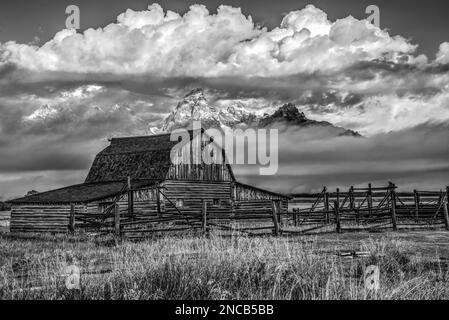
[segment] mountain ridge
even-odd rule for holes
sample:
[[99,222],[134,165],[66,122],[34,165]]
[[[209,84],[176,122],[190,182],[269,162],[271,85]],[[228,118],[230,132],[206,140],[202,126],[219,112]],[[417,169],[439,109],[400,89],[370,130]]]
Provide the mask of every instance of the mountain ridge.
[[335,134],[339,136],[350,136],[359,137],[361,136],[358,132],[333,125],[332,123],[325,121],[319,121],[307,118],[304,112],[300,112],[297,106],[292,103],[287,103],[281,106],[272,113],[259,116],[245,109],[242,104],[236,103],[219,110],[208,103],[202,88],[196,88],[191,91],[179,102],[175,108],[164,120],[160,129],[161,133],[170,131],[181,128],[190,128],[193,121],[201,121],[202,126],[206,129],[211,127],[224,129],[228,128],[232,129],[237,128],[264,128],[295,127],[327,127],[335,130]]

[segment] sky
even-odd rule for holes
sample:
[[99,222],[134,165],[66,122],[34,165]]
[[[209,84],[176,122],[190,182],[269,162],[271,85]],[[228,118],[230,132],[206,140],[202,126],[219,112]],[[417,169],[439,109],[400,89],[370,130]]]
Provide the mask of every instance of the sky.
[[[440,189],[449,184],[448,144],[449,96],[449,21],[446,16],[448,5],[445,1],[271,1],[165,1],[154,4],[144,1],[38,1],[7,0],[0,3],[0,199],[8,199],[22,195],[32,189],[43,191],[82,182],[95,155],[107,144],[111,136],[146,134],[161,122],[187,92],[196,87],[203,87],[211,104],[223,107],[237,102],[254,111],[270,110],[291,101],[311,119],[328,121],[335,125],[359,131],[365,138],[336,137],[321,128],[298,129],[285,128],[279,141],[280,172],[271,178],[257,176],[252,168],[236,169],[242,181],[282,192],[307,192],[319,190],[323,185],[332,187],[394,182],[405,189]],[[65,30],[65,7],[74,3],[80,7],[81,30]],[[366,21],[365,7],[376,4],[380,10],[380,27]]]

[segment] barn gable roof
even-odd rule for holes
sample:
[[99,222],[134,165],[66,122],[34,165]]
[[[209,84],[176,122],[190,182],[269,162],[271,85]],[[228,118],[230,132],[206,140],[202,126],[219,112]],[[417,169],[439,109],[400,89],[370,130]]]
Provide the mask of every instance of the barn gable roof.
[[[170,157],[170,153],[172,149],[179,141],[170,141],[170,133],[156,135],[132,137],[113,138],[109,141],[112,143],[97,155],[87,176],[85,183],[116,181],[125,180],[130,177],[133,181],[143,179],[151,179],[164,180],[172,163]],[[232,168],[227,164],[228,169],[233,177]],[[191,139],[194,132],[189,131]]]
[[164,179],[165,176],[171,164],[170,157],[170,150],[179,142],[175,141],[170,141],[170,134],[137,137],[115,138],[110,140],[111,144],[98,154],[95,159],[85,181],[86,183],[112,181],[126,180],[128,176],[133,180],[144,179]]
[[[126,191],[126,184],[122,181],[118,182],[94,183],[87,183],[75,185],[54,190],[40,193],[9,201],[11,203],[21,204],[30,203],[84,203],[108,198],[113,197]],[[154,186],[159,182],[157,181],[141,181],[132,184],[134,189]]]

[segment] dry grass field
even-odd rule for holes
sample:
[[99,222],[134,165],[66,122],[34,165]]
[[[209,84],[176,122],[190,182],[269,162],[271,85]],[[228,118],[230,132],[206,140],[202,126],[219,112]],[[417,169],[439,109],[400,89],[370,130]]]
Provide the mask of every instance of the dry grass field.
[[[408,232],[373,234],[363,233],[333,234],[318,236],[290,237],[225,237],[212,233],[209,238],[193,235],[149,239],[141,242],[123,242],[116,244],[113,238],[95,238],[89,235],[63,236],[13,235],[5,233],[0,233],[0,299],[449,299],[449,232]],[[363,274],[365,267],[373,264],[380,267],[380,288],[377,293],[366,292],[363,281]],[[79,266],[81,270],[81,290],[67,290],[65,283],[64,267],[72,264]],[[342,256],[352,251],[366,251],[366,257]]]

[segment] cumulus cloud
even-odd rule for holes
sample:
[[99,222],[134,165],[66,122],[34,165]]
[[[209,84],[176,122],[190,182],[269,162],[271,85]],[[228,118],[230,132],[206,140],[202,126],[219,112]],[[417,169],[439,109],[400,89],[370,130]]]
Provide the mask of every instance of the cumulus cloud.
[[436,56],[436,63],[441,64],[449,64],[449,42],[445,42],[440,45],[439,50]]
[[22,68],[35,71],[56,71],[86,73],[140,74],[164,77],[182,76],[197,77],[210,77],[240,75],[247,76],[281,76],[299,73],[327,72],[344,69],[357,62],[375,59],[383,59],[396,62],[402,55],[412,54],[416,47],[400,36],[392,36],[364,20],[358,20],[350,16],[333,22],[328,19],[326,13],[312,5],[286,15],[279,26],[272,30],[257,27],[250,16],[245,16],[240,9],[221,5],[213,15],[202,5],[194,5],[183,15],[170,11],[164,12],[160,5],[152,4],[147,10],[138,12],[129,9],[117,17],[117,21],[101,28],[89,29],[79,34],[74,30],[63,30],[57,33],[54,38],[40,47],[12,42],[3,43],[0,50],[2,63],[12,63]]

